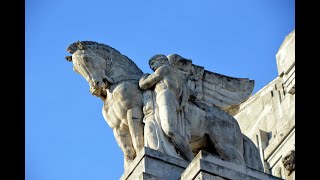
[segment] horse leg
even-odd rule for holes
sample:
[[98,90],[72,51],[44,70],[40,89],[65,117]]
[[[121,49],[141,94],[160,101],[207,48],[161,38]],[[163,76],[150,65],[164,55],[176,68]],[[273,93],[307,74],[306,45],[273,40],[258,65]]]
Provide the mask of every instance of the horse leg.
[[124,168],[126,168],[134,159],[136,155],[135,151],[132,145],[132,140],[129,131],[128,126],[122,123],[121,124],[119,128],[114,128],[113,131],[115,138],[119,146],[122,150],[124,154]]
[[130,134],[131,134],[132,138],[133,145],[136,152],[137,153],[141,151],[144,146],[144,135],[143,133],[144,125],[142,120],[143,118],[142,108],[138,106],[134,106],[134,107],[128,110],[127,113],[127,117]]
[[171,136],[171,139],[176,148],[180,149],[179,150],[184,156],[188,161],[192,161],[192,160],[194,157],[194,155],[192,151],[190,146],[187,143],[184,137],[181,136],[180,133],[177,133],[173,136]]
[[245,162],[242,155],[239,151],[234,145],[223,142],[216,142],[218,143],[214,143],[216,149],[219,154],[222,158],[230,161],[235,163],[245,165]]
[[243,156],[243,145],[242,134],[240,130],[240,128],[238,128],[232,123],[220,119],[220,120],[215,121],[213,125],[206,127],[210,127],[209,136],[214,145],[216,150],[220,156],[224,159],[231,161],[235,163],[246,165]]

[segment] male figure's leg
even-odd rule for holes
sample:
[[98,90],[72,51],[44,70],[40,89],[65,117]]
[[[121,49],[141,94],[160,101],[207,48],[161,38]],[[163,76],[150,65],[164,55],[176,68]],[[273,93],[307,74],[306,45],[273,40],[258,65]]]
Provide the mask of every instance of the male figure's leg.
[[176,97],[170,93],[165,93],[157,97],[157,102],[159,110],[159,114],[161,122],[161,126],[164,132],[171,140],[175,146],[186,159],[190,161],[192,160],[194,156],[190,146],[188,142],[186,142],[186,138],[182,136],[177,128],[179,128],[177,124],[178,120],[177,111],[178,106],[178,102],[176,101]]
[[124,154],[124,167],[126,168],[134,159],[136,155],[134,148],[132,144],[132,139],[129,132],[128,126],[122,123],[119,128],[114,128],[113,131],[115,138],[119,146],[122,150]]

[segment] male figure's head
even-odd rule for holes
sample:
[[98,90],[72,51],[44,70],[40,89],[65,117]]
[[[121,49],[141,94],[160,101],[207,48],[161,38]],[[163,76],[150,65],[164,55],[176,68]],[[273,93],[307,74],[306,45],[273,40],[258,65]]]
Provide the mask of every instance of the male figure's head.
[[168,58],[164,55],[160,54],[156,55],[155,55],[149,59],[149,64],[150,68],[154,71],[161,66],[165,64],[169,64]]

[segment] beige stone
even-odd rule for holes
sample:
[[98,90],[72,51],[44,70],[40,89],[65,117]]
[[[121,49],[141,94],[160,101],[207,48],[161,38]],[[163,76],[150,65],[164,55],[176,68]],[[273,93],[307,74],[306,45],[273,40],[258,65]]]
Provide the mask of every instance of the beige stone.
[[143,72],[128,58],[109,46],[90,41],[84,41],[80,42],[74,43],[67,48],[68,52],[73,56],[66,59],[73,62],[73,67],[74,71],[80,74],[86,79],[90,86],[90,92],[101,99],[104,104],[102,110],[103,117],[111,128],[113,129],[114,135],[120,148],[121,148],[124,154],[124,160],[125,167],[133,160],[138,152],[144,147],[143,130],[142,93],[138,86],[138,81]]
[[277,54],[276,55],[278,70],[279,77],[282,77],[286,91],[287,92],[293,94],[294,94],[295,90],[295,30],[293,30],[285,39],[279,49]]
[[[295,31],[292,31],[285,39],[276,55],[277,64],[279,76],[272,81],[253,95],[245,102],[240,105],[238,112],[235,116],[241,128],[242,132],[250,138],[259,147],[260,155],[262,159],[265,172],[276,175],[279,177],[287,179],[288,178],[285,174],[285,169],[281,162],[281,160],[285,155],[288,152],[295,149],[295,90],[294,92],[295,82]],[[290,178],[290,179],[294,178],[294,170]]]
[[149,179],[156,180],[191,180],[195,179],[200,180],[219,180],[232,179],[255,180],[279,180],[279,178],[269,175],[257,170],[222,159],[212,154],[202,151],[199,152],[194,159],[190,162],[164,154],[158,151],[145,147],[138,154],[136,158],[125,171],[120,179],[123,180]]
[[176,158],[162,153],[158,151],[146,147],[141,150],[135,159],[125,171],[123,175],[121,176],[120,180],[125,180],[148,179],[154,179],[159,180],[157,179],[170,180],[179,180],[180,176],[187,166],[188,166],[189,162],[180,158]]
[[251,93],[254,85],[253,81],[246,78],[235,78],[207,71],[203,67],[192,64],[192,61],[177,54],[166,55],[156,55],[151,58],[148,65],[154,70],[154,74],[145,74],[127,57],[109,46],[90,41],[82,41],[71,44],[67,49],[73,56],[66,59],[72,61],[74,70],[85,78],[90,86],[90,92],[101,99],[104,103],[102,111],[103,116],[108,124],[113,130],[117,142],[124,153],[125,169],[129,166],[141,149],[145,146],[174,157],[191,161],[196,153],[202,150],[207,150],[233,162],[258,169],[262,168],[258,151],[254,144],[248,138],[243,135],[237,122],[228,112],[236,113],[240,103],[247,99]]
[[215,179],[219,180],[228,179],[254,180],[279,180],[279,178],[274,176],[269,175],[257,170],[249,168],[245,166],[237,164],[224,160],[223,160],[218,157],[206,152],[200,151],[197,155],[182,174],[181,176],[181,180],[191,180],[195,179],[208,180]]

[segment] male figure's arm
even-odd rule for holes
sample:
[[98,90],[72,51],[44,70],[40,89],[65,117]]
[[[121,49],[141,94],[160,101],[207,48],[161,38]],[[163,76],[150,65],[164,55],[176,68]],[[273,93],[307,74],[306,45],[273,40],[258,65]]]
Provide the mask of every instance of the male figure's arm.
[[163,78],[169,71],[169,67],[167,66],[162,66],[158,68],[157,68],[155,72],[153,74],[149,75],[143,75],[139,81],[139,87],[144,90],[151,88],[153,86]]
[[181,99],[182,97],[181,103],[178,109],[176,110],[180,111],[184,108],[188,101],[189,97],[188,90],[188,88],[184,83],[181,88],[182,88],[182,95]]

